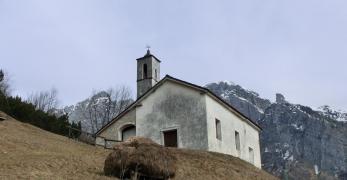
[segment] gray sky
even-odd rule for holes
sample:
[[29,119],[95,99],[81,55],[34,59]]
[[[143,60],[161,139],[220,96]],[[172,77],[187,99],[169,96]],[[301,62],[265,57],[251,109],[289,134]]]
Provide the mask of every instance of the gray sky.
[[32,92],[49,89],[54,86],[58,89],[61,105],[73,104],[88,97],[93,89],[105,89],[112,86],[129,85],[135,95],[136,75],[136,58],[144,56],[146,44],[152,45],[152,52],[162,60],[161,68],[162,76],[168,74],[200,85],[223,80],[229,80],[259,93],[263,97],[273,100],[276,92],[281,92],[289,101],[315,107],[326,104],[347,110],[347,70],[347,0],[244,0],[176,1],[145,0],[147,1],[119,0],[0,0],[0,66],[10,73],[15,94],[26,96]]

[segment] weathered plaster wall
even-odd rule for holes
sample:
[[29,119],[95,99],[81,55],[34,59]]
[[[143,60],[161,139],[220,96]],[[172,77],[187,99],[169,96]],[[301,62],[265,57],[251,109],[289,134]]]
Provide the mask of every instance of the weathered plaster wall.
[[170,81],[168,81],[162,85],[152,94],[142,101],[142,106],[138,108],[136,112],[137,122],[137,135],[150,138],[158,143],[163,144],[163,136],[162,131],[173,129],[177,129],[178,133],[178,146],[181,148],[185,148],[207,150],[207,139],[205,99],[203,95],[196,91]]
[[121,133],[121,129],[127,125],[129,125],[131,124],[136,126],[136,111],[134,108],[133,110],[129,112],[125,115],[119,119],[105,130],[99,135],[101,137],[97,137],[96,140],[96,144],[104,146],[105,142],[103,138],[102,137],[109,139],[116,140],[122,140]]
[[[120,128],[127,124],[136,124],[136,135],[149,138],[160,144],[164,144],[163,139],[163,131],[177,129],[178,135],[178,147],[183,148],[196,149],[213,151],[232,155],[240,158],[249,161],[249,146],[254,150],[254,165],[260,168],[261,166],[259,139],[259,133],[257,129],[249,124],[227,108],[205,93],[201,93],[188,87],[180,85],[171,81],[167,81],[159,87],[148,96],[140,102],[138,107],[125,115],[99,135],[107,138],[121,140],[119,136]],[[221,121],[222,140],[218,140],[216,137],[215,118]],[[241,148],[240,154],[237,152],[235,142],[235,131],[238,131],[240,136]],[[98,137],[97,143],[103,145],[104,141]]]
[[150,79],[146,79],[144,80],[138,81],[137,84],[137,97],[139,97],[144,94],[144,93],[155,85],[155,84],[154,80]]
[[146,64],[147,64],[148,76],[150,78],[155,78],[155,77],[154,73],[156,68],[158,75],[158,76],[156,80],[157,81],[161,80],[160,79],[160,62],[159,62],[152,57],[149,57],[145,59],[138,60],[137,65],[137,78],[138,80],[143,79],[143,65]]
[[[244,121],[225,107],[220,104],[210,97],[211,96],[206,95],[207,113],[208,145],[209,151],[213,151],[232,155],[240,158],[244,160],[249,161],[249,147],[253,148],[254,154],[254,165],[261,168],[260,148],[259,143],[259,132],[253,127]],[[222,139],[220,140],[216,138],[216,130],[215,121],[216,117],[221,123],[221,129]],[[240,156],[236,149],[235,138],[235,131],[238,131],[240,136]]]

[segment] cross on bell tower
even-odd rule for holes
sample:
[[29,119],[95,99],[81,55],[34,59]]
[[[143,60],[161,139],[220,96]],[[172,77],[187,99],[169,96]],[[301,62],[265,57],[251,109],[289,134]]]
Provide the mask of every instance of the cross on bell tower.
[[146,45],[147,50],[147,54],[150,50],[151,46],[150,45]]
[[147,50],[146,54],[142,57],[137,59],[137,98],[138,98],[142,95],[148,90],[153,87],[156,83],[160,81],[160,63],[161,61],[153,55],[151,54],[150,50],[150,46],[146,45]]

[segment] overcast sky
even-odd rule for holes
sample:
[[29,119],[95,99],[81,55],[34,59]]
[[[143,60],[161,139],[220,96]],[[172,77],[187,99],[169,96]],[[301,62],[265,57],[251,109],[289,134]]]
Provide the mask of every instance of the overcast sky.
[[131,86],[134,96],[136,91],[136,59],[145,55],[145,45],[150,44],[153,53],[162,60],[161,67],[162,77],[166,74],[200,85],[225,80],[232,81],[246,88],[258,92],[260,96],[274,100],[276,91],[284,94],[290,102],[317,107],[326,104],[347,111],[347,0],[220,0],[172,1],[150,0],[143,1],[119,0],[0,0],[0,67],[10,73],[13,93],[25,97],[32,92],[49,89],[53,87],[58,88],[61,105],[73,104],[86,98],[95,90],[122,85]]

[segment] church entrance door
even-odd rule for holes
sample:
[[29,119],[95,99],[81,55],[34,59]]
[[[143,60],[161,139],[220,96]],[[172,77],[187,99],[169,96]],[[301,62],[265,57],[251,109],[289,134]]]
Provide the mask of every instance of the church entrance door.
[[126,141],[127,139],[131,137],[136,136],[136,127],[133,125],[127,127],[122,130],[122,141]]

